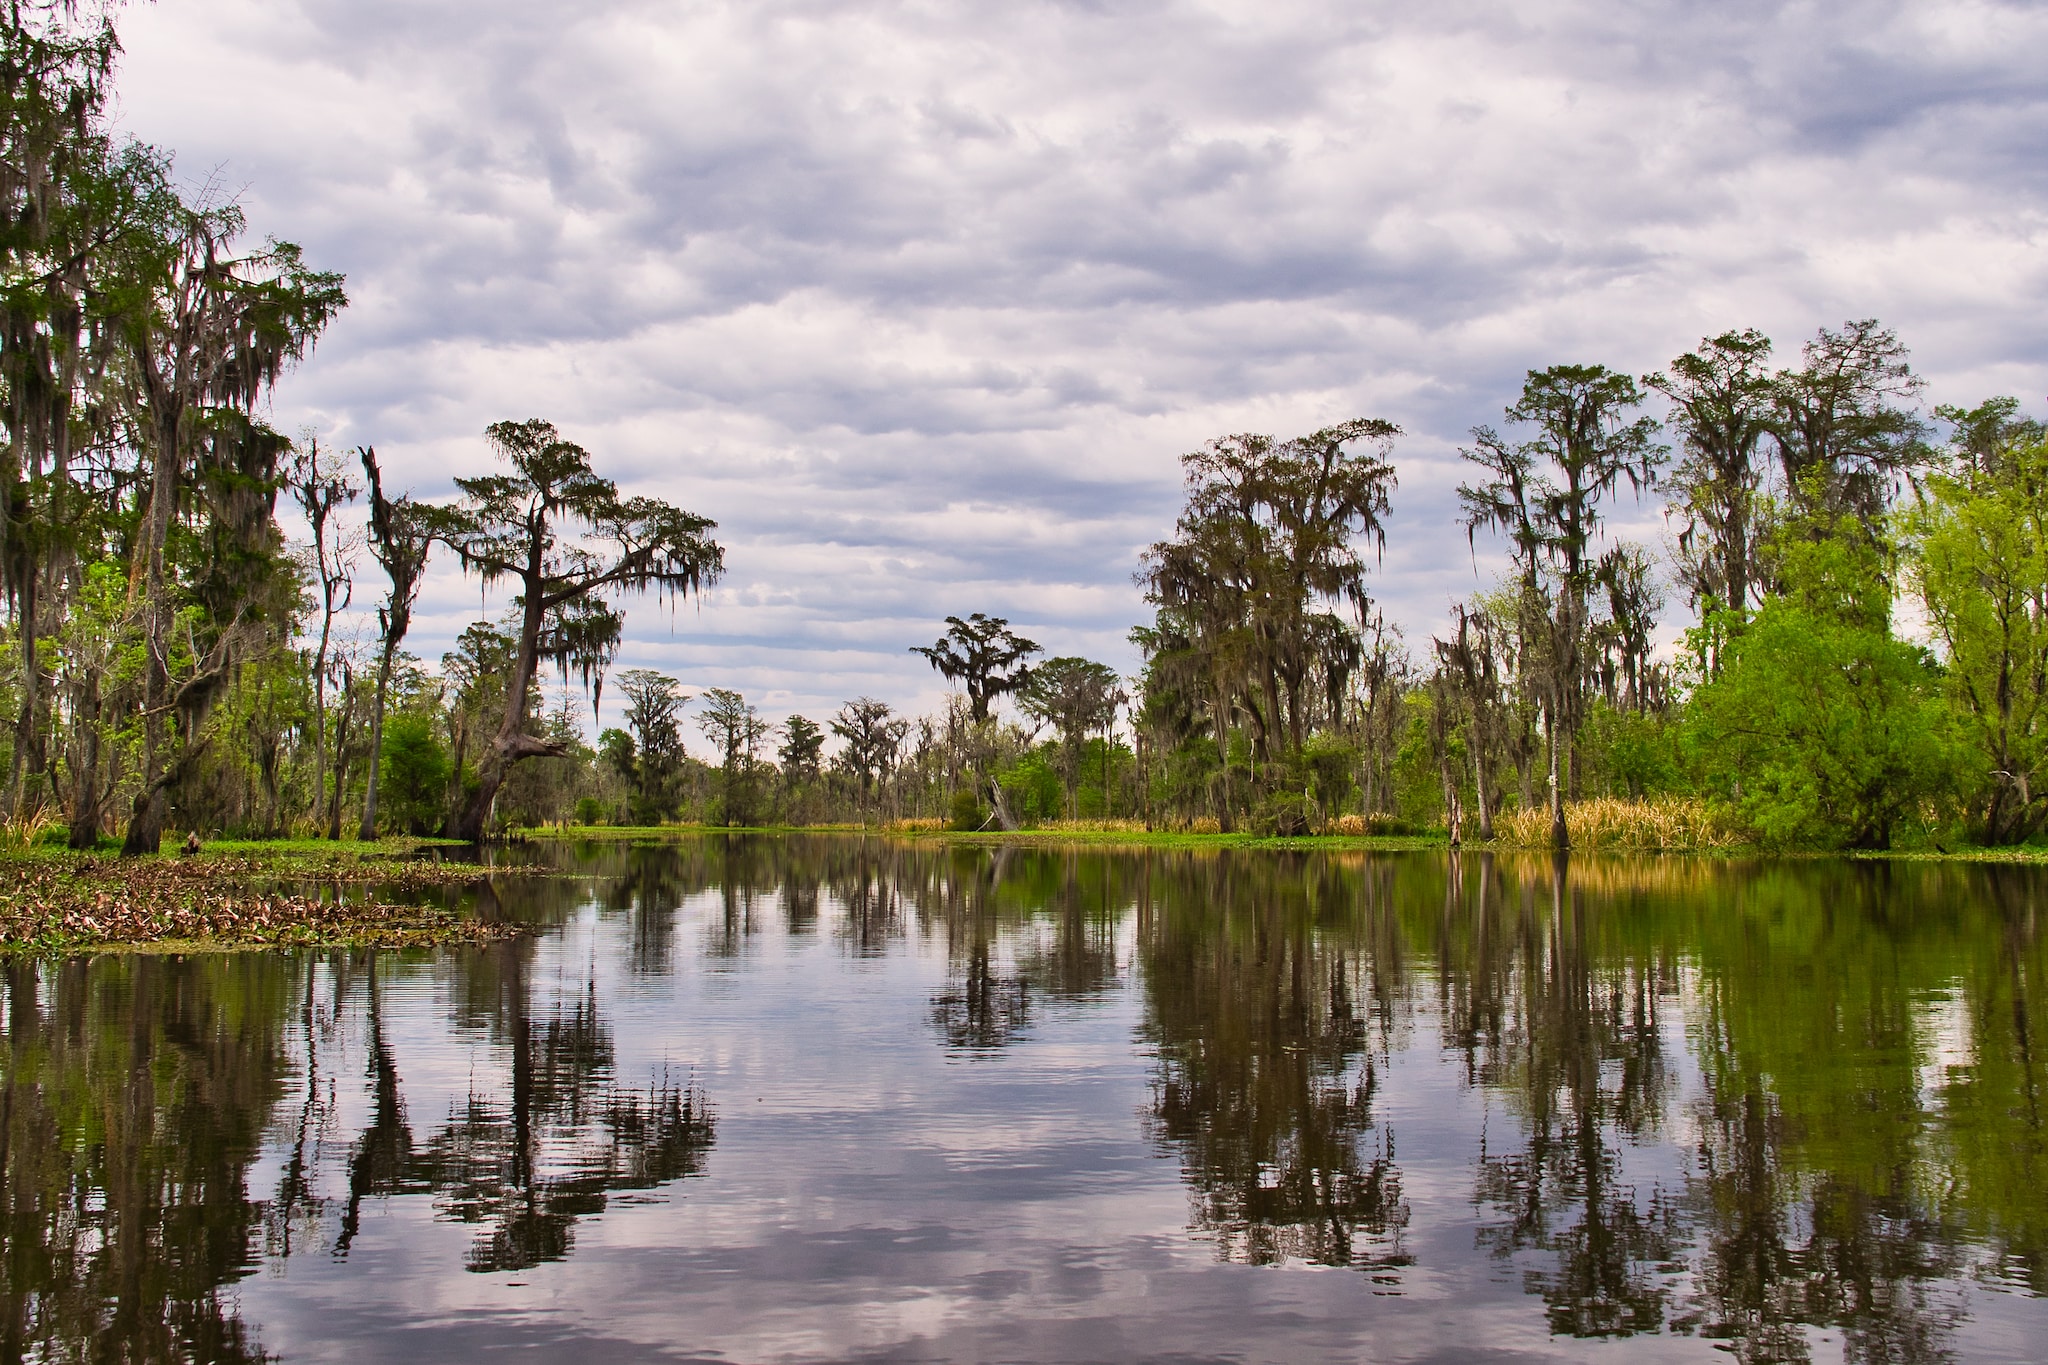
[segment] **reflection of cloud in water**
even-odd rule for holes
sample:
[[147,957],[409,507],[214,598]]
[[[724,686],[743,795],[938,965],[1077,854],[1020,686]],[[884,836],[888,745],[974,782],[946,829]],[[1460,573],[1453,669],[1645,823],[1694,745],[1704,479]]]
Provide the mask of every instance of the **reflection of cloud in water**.
[[[545,926],[534,939],[442,954],[318,954],[0,964],[8,1115],[1,1295],[46,1356],[124,1340],[133,1354],[400,1359],[488,1344],[613,1357],[1198,1356],[1287,1344],[1305,1356],[1576,1355],[1579,1337],[1627,1337],[1632,1355],[1684,1355],[1723,1342],[1742,1360],[1816,1357],[1837,1337],[1855,1361],[2022,1357],[2042,1306],[2040,1067],[2043,878],[2034,870],[1574,859],[1560,882],[1547,859],[964,851],[866,838],[556,850],[580,875],[506,893],[499,910]],[[162,1279],[124,1290],[134,1247],[158,1247]],[[1277,1265],[1348,1267],[1365,1273],[1275,1275]]]

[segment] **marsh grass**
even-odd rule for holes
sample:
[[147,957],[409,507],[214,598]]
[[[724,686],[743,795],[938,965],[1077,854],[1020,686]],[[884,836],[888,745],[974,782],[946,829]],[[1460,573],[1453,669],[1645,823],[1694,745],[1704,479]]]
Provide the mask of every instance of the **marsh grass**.
[[25,853],[47,842],[49,834],[60,827],[58,812],[53,807],[42,807],[32,812],[0,824],[0,855],[13,855]]
[[[1752,846],[1755,836],[1702,799],[1678,797],[1641,799],[1597,798],[1568,803],[1564,814],[1574,850],[1666,851],[1726,851]],[[1504,812],[1494,818],[1494,844],[1502,847],[1545,848],[1551,842],[1551,818],[1548,809],[1540,808]]]

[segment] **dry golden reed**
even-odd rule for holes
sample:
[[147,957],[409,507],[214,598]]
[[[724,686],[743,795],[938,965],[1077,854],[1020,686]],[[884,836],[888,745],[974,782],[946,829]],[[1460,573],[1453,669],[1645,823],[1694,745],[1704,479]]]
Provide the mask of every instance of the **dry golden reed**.
[[[1577,849],[1658,850],[1715,850],[1739,848],[1753,841],[1747,833],[1704,801],[1696,798],[1662,797],[1639,800],[1597,798],[1567,803],[1564,814],[1572,846]],[[1511,847],[1548,847],[1551,841],[1551,817],[1547,808],[1540,807],[1501,813],[1494,820],[1494,843]]]
[[1353,814],[1343,814],[1329,821],[1324,832],[1332,834],[1355,837],[1387,836],[1412,832],[1411,828],[1395,817],[1382,814],[1365,815]]

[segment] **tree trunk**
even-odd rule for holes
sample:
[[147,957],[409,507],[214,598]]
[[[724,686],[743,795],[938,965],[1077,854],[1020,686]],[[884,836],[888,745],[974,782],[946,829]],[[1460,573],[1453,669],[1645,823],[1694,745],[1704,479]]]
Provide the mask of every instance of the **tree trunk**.
[[1225,833],[1233,832],[1233,821],[1229,756],[1229,736],[1227,718],[1229,708],[1219,692],[1217,714],[1214,728],[1221,767],[1216,788],[1220,795],[1218,806],[1219,831]]
[[505,711],[498,731],[479,761],[479,789],[455,826],[455,837],[474,843],[482,842],[497,796],[510,766],[524,757],[555,755],[556,748],[523,732],[523,724],[532,681],[537,666],[539,635],[546,607],[542,587],[540,548],[537,543],[531,554],[529,572],[524,575],[524,608],[514,672],[508,684]]
[[[314,707],[315,769],[313,816],[317,830],[321,806],[324,802],[327,785],[327,736],[325,698],[326,664],[333,614],[327,610],[323,601],[323,624],[313,668],[313,677],[315,686]],[[324,563],[320,568],[324,579]],[[325,600],[331,601],[331,592]]]
[[145,364],[145,379],[156,420],[156,450],[148,512],[144,520],[141,558],[146,666],[141,793],[137,796],[121,852],[123,858],[158,853],[167,807],[161,778],[166,762],[168,712],[171,704],[167,633],[169,629],[164,557],[181,458],[179,405],[165,394],[163,383],[153,375],[153,366]]
[[97,678],[89,683],[89,691],[77,702],[74,722],[80,730],[80,752],[73,768],[75,782],[68,841],[71,849],[91,849],[97,845],[101,813],[101,795],[99,789],[100,749],[97,725],[100,705]]
[[1564,810],[1564,800],[1560,769],[1562,744],[1554,718],[1548,728],[1549,766],[1549,791],[1552,820],[1551,840],[1553,848],[1560,853],[1570,848],[1569,836]]
[[1440,762],[1440,771],[1446,810],[1446,825],[1449,844],[1453,849],[1462,843],[1462,808],[1458,790],[1455,782],[1453,768],[1446,751]]
[[21,813],[26,760],[34,735],[40,673],[37,657],[36,619],[37,613],[36,574],[32,568],[25,576],[21,595],[20,636],[22,656],[23,695],[21,711],[17,720],[7,799],[7,815],[17,818]]
[[991,773],[986,778],[991,797],[992,807],[1001,828],[1006,832],[1015,832],[1021,827],[1010,810],[1000,781]]
[[349,694],[353,688],[353,672],[344,661],[341,702],[336,721],[335,741],[331,767],[333,783],[326,819],[327,828],[326,837],[332,841],[339,841],[341,829],[341,811],[345,789],[347,766],[347,750],[351,708]]
[[366,780],[366,794],[363,816],[358,835],[360,841],[369,842],[377,837],[377,806],[379,774],[381,766],[381,744],[388,685],[396,642],[387,639],[380,664],[373,709],[370,742],[370,765]]
[[1487,748],[1479,726],[1475,724],[1473,728],[1472,760],[1478,820],[1478,838],[1489,843],[1494,838],[1492,829],[1493,799],[1488,784]]
[[160,788],[147,788],[135,797],[121,853],[124,858],[160,852],[162,834],[167,815],[167,799]]

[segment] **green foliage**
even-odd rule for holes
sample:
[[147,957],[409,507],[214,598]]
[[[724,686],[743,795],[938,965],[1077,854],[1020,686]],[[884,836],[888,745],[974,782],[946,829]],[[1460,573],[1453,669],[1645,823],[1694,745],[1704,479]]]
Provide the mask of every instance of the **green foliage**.
[[1722,675],[1700,687],[1693,698],[1691,743],[1707,788],[1735,808],[1772,845],[1889,848],[1898,829],[1949,790],[1955,767],[1948,714],[1941,702],[1938,670],[1928,652],[1890,635],[1884,551],[1846,518],[1838,522],[1796,522],[1781,552],[1780,571],[1789,592],[1769,600],[1746,626],[1720,615],[1692,639],[1696,656],[1717,648],[1723,660]]
[[1580,761],[1584,794],[1640,799],[1683,790],[1688,781],[1682,742],[1682,728],[1672,712],[1650,712],[1613,706],[1596,700],[1580,735]]
[[1300,792],[1284,790],[1270,794],[1261,800],[1253,813],[1252,829],[1257,834],[1281,837],[1297,837],[1313,833],[1317,826],[1315,807],[1308,797]]
[[1945,660],[1944,687],[1964,749],[1963,795],[1972,834],[1987,844],[2016,844],[2048,825],[2048,446],[2037,425],[2016,420],[2012,400],[1993,400],[1975,410],[1944,412],[1959,430],[1954,463],[1933,476],[1900,519],[1913,548],[1908,571]]
[[985,828],[990,818],[988,809],[971,790],[963,789],[954,793],[949,804],[949,828],[958,831],[975,831]]
[[1068,815],[1078,814],[1077,789],[1081,781],[1083,752],[1090,732],[1105,729],[1113,723],[1119,706],[1127,700],[1114,669],[1076,656],[1055,657],[1034,668],[1020,695],[1020,706],[1030,715],[1053,726],[1058,736],[1057,763],[1067,791]]
[[388,717],[384,728],[379,777],[381,817],[392,829],[417,836],[439,829],[449,772],[449,759],[435,732],[432,717],[418,712],[402,712]]
[[1306,776],[1308,793],[1325,818],[1346,811],[1357,788],[1356,776],[1361,756],[1357,747],[1340,736],[1323,732],[1310,737],[1302,749],[1301,764]]
[[1057,765],[1056,746],[1048,744],[1026,752],[1014,763],[1000,770],[998,778],[1017,818],[1027,823],[1058,819],[1065,815],[1064,788]]

